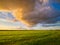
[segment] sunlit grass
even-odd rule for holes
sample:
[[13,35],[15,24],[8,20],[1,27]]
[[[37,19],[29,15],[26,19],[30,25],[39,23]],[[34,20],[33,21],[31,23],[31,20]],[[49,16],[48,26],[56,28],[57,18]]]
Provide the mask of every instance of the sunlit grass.
[[45,30],[47,31],[41,31],[43,30],[39,31],[35,31],[37,30],[33,31],[32,30],[30,31],[26,31],[28,30],[24,31],[0,31],[0,45],[60,45],[60,31],[55,31],[57,30],[53,31],[50,30],[50,31]]

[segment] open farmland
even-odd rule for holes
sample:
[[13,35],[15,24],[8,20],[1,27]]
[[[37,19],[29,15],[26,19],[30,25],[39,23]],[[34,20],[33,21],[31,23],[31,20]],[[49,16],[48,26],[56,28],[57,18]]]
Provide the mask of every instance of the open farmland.
[[29,31],[25,30],[27,31],[19,31],[15,30],[17,31],[0,31],[0,45],[60,45],[60,31],[54,30],[56,31],[49,30],[51,31],[46,30],[44,31],[40,30],[42,31],[36,31],[38,30],[32,31],[33,30]]

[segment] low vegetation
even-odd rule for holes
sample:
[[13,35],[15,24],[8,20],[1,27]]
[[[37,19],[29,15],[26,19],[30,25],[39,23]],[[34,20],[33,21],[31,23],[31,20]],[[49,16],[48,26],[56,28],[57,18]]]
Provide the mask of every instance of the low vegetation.
[[46,31],[40,30],[42,31],[36,31],[38,30],[32,31],[33,30],[27,31],[28,30],[24,31],[19,31],[15,30],[17,31],[0,31],[0,45],[60,45],[60,31],[54,30],[56,31],[49,30],[51,31],[45,30]]

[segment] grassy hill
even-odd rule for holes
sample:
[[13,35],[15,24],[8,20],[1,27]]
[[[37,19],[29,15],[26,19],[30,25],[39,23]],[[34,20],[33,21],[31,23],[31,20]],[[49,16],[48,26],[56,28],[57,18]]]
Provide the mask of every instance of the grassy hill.
[[55,31],[57,30],[53,31],[50,31],[52,30],[48,31],[47,30],[45,31],[41,31],[43,30],[39,31],[0,31],[0,45],[60,45],[60,31]]

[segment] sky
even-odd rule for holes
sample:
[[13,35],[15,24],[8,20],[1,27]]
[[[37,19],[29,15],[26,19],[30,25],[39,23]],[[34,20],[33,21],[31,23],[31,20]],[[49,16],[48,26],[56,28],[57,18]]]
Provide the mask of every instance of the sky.
[[[5,30],[3,29],[8,30],[26,30],[24,29],[29,30],[33,30],[31,29],[36,30],[45,30],[48,29],[46,30],[55,29],[60,29],[59,26],[60,28],[60,4],[59,0],[58,1],[56,0],[30,0],[32,1],[28,0],[24,1],[18,0],[8,0],[10,1],[6,0],[1,0],[0,3],[1,1],[0,6],[0,29],[1,29]],[[28,2],[29,2],[29,3],[28,4]],[[31,4],[32,4],[32,5],[31,6]]]

